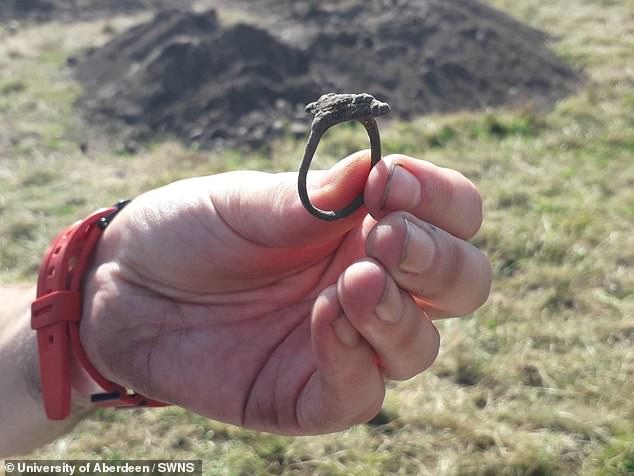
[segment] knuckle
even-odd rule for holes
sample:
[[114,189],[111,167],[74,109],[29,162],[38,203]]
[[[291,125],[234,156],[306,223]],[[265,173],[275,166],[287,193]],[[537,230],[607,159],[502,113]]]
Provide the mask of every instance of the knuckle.
[[469,216],[471,219],[465,231],[465,238],[469,239],[476,235],[483,223],[483,199],[481,194],[477,188],[472,184],[470,196],[471,194],[470,205],[471,212]]
[[384,398],[384,394],[377,398],[370,403],[363,411],[359,413],[354,424],[365,423],[369,421],[378,415],[381,410],[383,406]]
[[405,381],[410,379],[414,377],[420,373],[424,370],[421,366],[412,366],[408,367],[391,369],[389,372],[386,372],[386,377],[391,380],[396,381]]
[[476,301],[475,310],[485,304],[488,300],[490,295],[493,277],[493,272],[492,267],[488,259],[482,254],[484,272],[481,281],[481,291]]
[[333,421],[342,427],[346,428],[365,423],[375,417],[382,409],[385,396],[385,388],[383,388],[383,392],[378,392],[375,397],[361,405],[356,404],[353,406],[341,406],[333,415]]
[[[397,352],[393,354],[398,357],[387,364],[385,372],[387,378],[398,381],[407,380],[419,374],[428,368],[435,359],[437,353],[437,349],[428,349],[427,339],[423,332],[422,327],[419,320],[414,327],[402,333],[396,342],[394,348]],[[433,355],[430,355],[430,350],[433,350]]]
[[386,156],[385,156],[383,160],[387,163],[391,164],[393,162],[401,160],[409,161],[410,160],[418,160],[404,154],[397,153],[393,153]]
[[412,350],[407,354],[403,361],[391,366],[385,373],[388,379],[398,381],[402,381],[410,379],[418,375],[428,369],[435,360],[438,354],[438,347],[436,346],[430,349],[416,346],[418,347]]
[[448,234],[440,232],[436,227],[429,227],[433,233],[437,248],[437,253],[431,266],[428,271],[418,277],[417,295],[432,299],[452,293],[458,285],[465,267],[465,256],[461,241]]
[[384,266],[389,269],[394,269],[398,264],[400,260],[402,252],[402,247],[405,241],[406,227],[404,216],[411,216],[404,212],[393,212],[385,217],[372,228],[368,235],[366,243],[366,252],[369,256],[374,258]]

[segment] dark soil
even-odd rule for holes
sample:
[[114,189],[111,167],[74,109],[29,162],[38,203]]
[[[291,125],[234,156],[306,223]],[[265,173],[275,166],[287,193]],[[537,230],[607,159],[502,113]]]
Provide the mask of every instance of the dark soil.
[[221,26],[212,12],[201,14],[178,11],[160,12],[153,20],[125,32],[100,49],[87,53],[75,71],[86,92],[80,103],[88,117],[116,132],[139,138],[168,134],[203,147],[234,145],[259,146],[284,129],[307,130],[310,119],[303,111],[303,106],[325,92],[367,92],[391,104],[394,117],[409,118],[434,112],[446,112],[504,105],[537,108],[547,107],[576,89],[578,75],[547,49],[547,36],[473,0],[418,0],[366,1],[362,0],[306,2],[287,0],[263,0],[257,2],[234,1],[232,6],[243,4],[263,17],[262,26],[245,25]]
[[140,25],[117,37],[103,48],[88,54],[76,70],[77,77],[84,86],[85,94],[80,102],[89,115],[95,115],[109,123],[115,131],[143,138],[156,134],[173,135],[187,142],[196,142],[204,146],[248,145],[255,146],[262,144],[275,130],[283,127],[276,119],[296,114],[291,108],[304,104],[307,98],[314,98],[320,91],[310,76],[308,54],[285,45],[263,30],[242,24],[229,27],[220,27],[213,12],[198,14],[173,11],[159,13],[152,22]]
[[187,7],[193,4],[193,0],[0,0],[0,21],[23,20],[41,22],[53,20],[71,21],[75,20],[106,17],[114,15],[122,15],[144,11],[168,8],[175,5]]

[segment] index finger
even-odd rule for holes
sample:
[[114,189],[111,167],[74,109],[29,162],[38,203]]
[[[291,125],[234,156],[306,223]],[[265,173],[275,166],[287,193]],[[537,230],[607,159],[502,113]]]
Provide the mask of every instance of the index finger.
[[433,224],[459,238],[467,240],[476,234],[482,223],[482,197],[473,183],[457,171],[437,166],[429,162],[402,155],[391,155],[386,157],[372,169],[365,186],[365,203],[371,215],[378,221],[393,211],[406,211],[427,222]]

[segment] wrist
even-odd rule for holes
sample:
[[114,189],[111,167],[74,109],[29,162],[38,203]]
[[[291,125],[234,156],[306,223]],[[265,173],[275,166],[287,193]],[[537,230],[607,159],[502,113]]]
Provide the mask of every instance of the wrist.
[[30,329],[29,316],[29,308],[35,294],[34,289],[27,287],[0,288],[0,302],[5,303],[0,310],[0,383],[0,423],[0,459],[12,455],[24,454],[53,439],[66,431],[80,419],[88,414],[89,409],[77,400],[71,409],[70,419],[63,423],[48,421],[44,412],[38,359],[36,334]]
[[[103,336],[109,333],[102,327],[108,324],[108,320],[105,316],[104,307],[109,300],[108,296],[114,291],[113,286],[114,281],[109,270],[114,265],[111,259],[107,257],[104,251],[108,249],[110,235],[107,230],[104,235],[93,260],[82,282],[82,317],[80,325],[80,340],[89,361],[103,377],[111,381],[118,381],[108,360],[107,345],[103,341]],[[90,380],[93,388],[98,387],[85,371],[83,373],[84,377]]]
[[37,357],[37,345],[35,335],[30,329],[28,311],[31,302],[35,294],[34,288],[22,288],[4,289],[0,291],[0,301],[10,304],[0,312],[0,359],[4,362],[12,362],[16,365],[16,369],[25,390],[25,395],[37,402],[42,402],[41,390]]

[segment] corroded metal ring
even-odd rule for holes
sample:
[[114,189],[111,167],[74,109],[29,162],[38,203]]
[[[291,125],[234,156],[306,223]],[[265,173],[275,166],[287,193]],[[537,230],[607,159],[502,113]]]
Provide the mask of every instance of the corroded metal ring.
[[331,221],[347,217],[360,208],[364,201],[362,192],[350,203],[342,209],[333,211],[321,210],[312,204],[308,195],[306,180],[309,169],[321,138],[328,129],[337,124],[353,120],[359,121],[365,128],[369,136],[371,152],[371,169],[381,160],[381,144],[379,130],[375,118],[391,112],[388,104],[379,101],[369,94],[328,94],[323,96],[317,101],[308,105],[305,110],[315,115],[310,132],[303,159],[299,170],[298,183],[298,190],[301,202],[306,210],[314,216],[322,220]]

